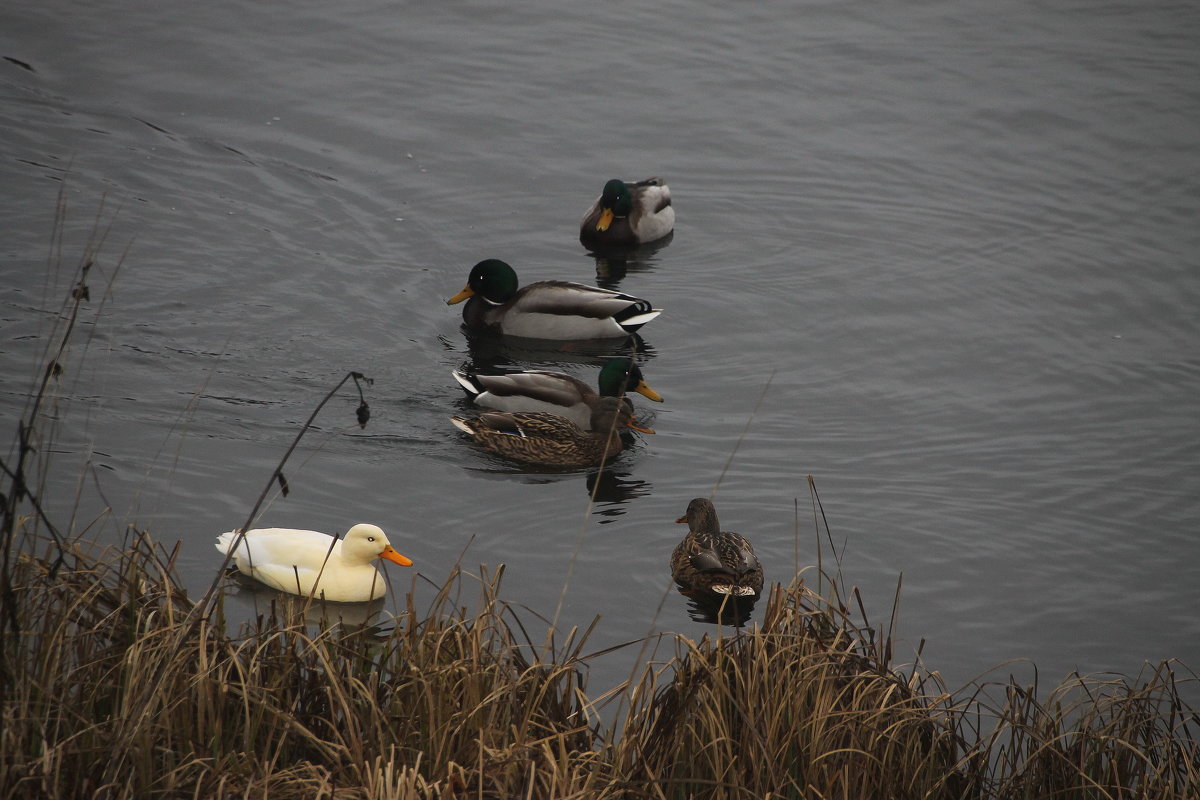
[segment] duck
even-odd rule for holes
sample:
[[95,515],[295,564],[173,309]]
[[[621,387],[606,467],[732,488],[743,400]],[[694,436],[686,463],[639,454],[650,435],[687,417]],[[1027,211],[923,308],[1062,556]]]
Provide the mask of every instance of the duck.
[[659,240],[673,232],[675,217],[669,188],[660,178],[652,177],[640,181],[628,182],[618,179],[607,180],[600,196],[581,219],[580,241],[590,252],[618,248],[629,248]]
[[411,566],[413,562],[393,549],[386,534],[379,526],[364,523],[353,525],[341,540],[319,531],[282,528],[251,529],[239,539],[239,532],[235,530],[219,534],[215,547],[225,555],[237,544],[232,561],[239,572],[277,590],[295,595],[320,597],[333,602],[367,602],[383,596],[386,587],[383,577],[370,562],[382,558],[402,566]]
[[[567,418],[584,430],[591,430],[591,412],[601,397],[623,397],[627,388],[655,402],[663,403],[663,398],[647,384],[640,369],[629,357],[611,358],[602,368],[598,377],[598,392],[576,377],[562,372],[546,370],[534,370],[502,374],[482,374],[456,370],[451,373],[473,402],[480,407],[505,411],[545,411]],[[632,408],[627,399],[625,404]]]
[[670,560],[672,576],[681,592],[736,597],[758,597],[761,593],[764,580],[763,568],[748,539],[737,533],[721,530],[713,503],[705,498],[696,498],[690,501],[684,516],[675,521],[689,524],[689,532],[674,549]]
[[467,300],[462,321],[469,332],[492,333],[535,339],[561,340],[627,337],[662,313],[646,300],[624,293],[568,281],[546,280],[532,283],[520,288],[515,270],[507,263],[498,259],[487,259],[478,263],[471,269],[466,287],[446,301],[450,306]]
[[625,427],[647,434],[653,434],[655,430],[636,424],[636,419],[620,397],[601,397],[596,403],[590,418],[591,432],[586,431],[565,417],[547,412],[517,412],[491,411],[472,418],[452,417],[450,421],[487,450],[516,460],[542,465],[572,467],[591,467],[613,457],[624,448],[618,430]]

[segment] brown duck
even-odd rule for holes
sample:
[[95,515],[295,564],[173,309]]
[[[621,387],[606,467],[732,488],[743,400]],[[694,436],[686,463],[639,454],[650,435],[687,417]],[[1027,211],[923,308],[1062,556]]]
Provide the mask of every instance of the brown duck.
[[671,563],[672,577],[684,594],[697,592],[738,597],[758,596],[762,590],[764,579],[763,569],[749,541],[738,533],[721,531],[714,505],[707,498],[695,498],[689,504],[685,515],[676,521],[689,524],[689,532],[672,552]]
[[474,418],[452,417],[451,421],[489,451],[518,460],[551,466],[585,467],[597,465],[606,458],[611,459],[623,449],[618,430],[625,427],[649,434],[655,433],[652,429],[637,425],[632,412],[620,397],[602,397],[595,405],[591,414],[592,433],[586,432],[573,422],[561,416],[547,412],[486,412]]

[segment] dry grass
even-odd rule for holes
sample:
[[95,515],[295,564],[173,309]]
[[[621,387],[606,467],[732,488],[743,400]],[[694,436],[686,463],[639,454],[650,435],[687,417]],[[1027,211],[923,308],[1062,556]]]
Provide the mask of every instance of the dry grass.
[[[90,554],[49,544],[39,556],[19,551],[11,566],[5,615],[21,623],[4,631],[0,794],[12,798],[141,797],[748,797],[858,798],[1195,797],[1200,778],[1195,715],[1179,698],[1177,676],[1164,664],[1142,681],[1079,679],[1055,688],[1039,703],[1035,688],[1004,684],[1001,703],[988,703],[983,689],[964,698],[928,689],[931,678],[905,677],[878,659],[883,647],[801,584],[771,592],[760,626],[727,638],[676,641],[677,655],[662,664],[652,664],[619,693],[629,709],[619,723],[604,724],[580,677],[582,634],[549,653],[531,643],[499,597],[499,579],[452,575],[427,609],[410,607],[387,627],[315,626],[305,623],[303,601],[281,598],[274,611],[235,637],[224,633],[218,603],[211,617],[194,624],[167,554],[141,534],[123,551]],[[477,586],[478,599],[463,604],[459,593]]]
[[843,598],[857,596],[817,567],[818,593],[801,582],[769,592],[758,626],[698,642],[677,636],[673,658],[641,667],[631,680],[602,696],[624,713],[610,714],[587,694],[582,669],[586,630],[541,647],[500,597],[500,573],[473,578],[454,571],[429,604],[419,609],[410,593],[403,613],[376,627],[307,624],[305,602],[281,597],[270,614],[234,634],[226,629],[219,591],[196,602],[184,595],[170,553],[133,529],[124,548],[94,551],[61,534],[38,500],[52,428],[44,407],[67,360],[68,342],[89,296],[86,282],[94,260],[90,247],[50,340],[45,369],[16,432],[0,485],[0,796],[7,798],[494,798],[1200,798],[1200,750],[1196,738],[1197,716],[1180,698],[1180,684],[1197,678],[1170,661],[1133,680],[1079,677],[1047,692],[1011,681],[950,693],[930,674],[896,669],[886,633],[851,617]]
[[961,779],[955,768],[961,745],[944,697],[931,698],[882,663],[871,641],[800,584],[786,589],[775,588],[768,600],[761,627],[726,640],[678,641],[679,652],[652,699],[640,707],[621,736],[622,769],[668,797],[956,797]]

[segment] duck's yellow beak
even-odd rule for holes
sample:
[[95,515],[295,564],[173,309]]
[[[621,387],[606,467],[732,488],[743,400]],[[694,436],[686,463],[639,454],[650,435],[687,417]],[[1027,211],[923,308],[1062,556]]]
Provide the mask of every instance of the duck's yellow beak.
[[446,301],[448,305],[456,304],[465,300],[473,296],[474,292],[469,285],[464,287],[461,291]]
[[612,209],[606,208],[602,210],[602,212],[596,226],[596,231],[606,231],[612,223],[615,215]]
[[634,391],[655,402],[663,402],[662,396],[660,395],[647,385],[644,380],[639,382],[638,385],[634,387]]
[[387,560],[402,566],[412,566],[413,562],[408,558],[400,554],[389,545],[387,545],[380,554],[379,557]]

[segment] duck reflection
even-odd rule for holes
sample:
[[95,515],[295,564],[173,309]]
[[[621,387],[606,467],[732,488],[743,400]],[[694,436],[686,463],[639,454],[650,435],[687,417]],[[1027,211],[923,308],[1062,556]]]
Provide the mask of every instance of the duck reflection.
[[641,363],[656,356],[656,351],[638,334],[631,334],[625,338],[569,340],[548,340],[480,333],[466,333],[465,338],[468,352],[474,369],[485,371],[535,363],[574,364],[601,366],[609,359],[616,357],[635,357]]
[[651,271],[659,260],[656,253],[672,241],[674,232],[653,243],[627,248],[619,248],[591,252],[595,262],[596,284],[602,288],[616,290],[621,282],[629,272],[638,272]]
[[727,595],[716,595],[706,592],[687,592],[680,588],[679,592],[688,598],[687,609],[689,617],[694,621],[704,623],[738,627],[744,626],[750,619],[758,598],[754,596],[735,597]]
[[[301,617],[306,625],[320,630],[338,626],[347,631],[366,631],[392,621],[392,615],[386,611],[384,598],[366,602],[333,602],[317,597],[311,599],[280,592],[265,586],[237,572],[229,572],[231,583],[225,594],[226,598],[234,600],[241,609],[251,615],[246,621],[273,617],[282,620],[295,620]],[[237,616],[227,606],[226,611],[227,618]]]
[[707,498],[695,498],[689,503],[685,515],[675,521],[689,524],[689,531],[674,549],[670,558],[671,574],[680,592],[692,600],[692,617],[701,621],[740,625],[744,623],[761,593],[764,580],[763,568],[748,539],[738,533],[721,530],[714,505]]
[[616,471],[611,469],[602,469],[588,474],[586,484],[589,497],[593,497],[598,507],[594,512],[597,516],[612,517],[623,515],[627,504],[634,499],[650,495],[653,485],[641,479],[632,479],[629,473]]

